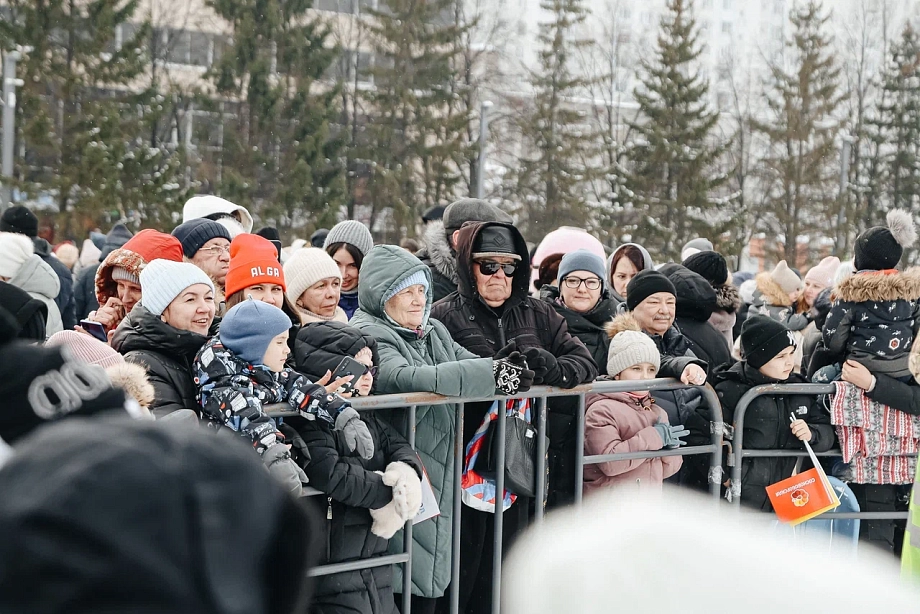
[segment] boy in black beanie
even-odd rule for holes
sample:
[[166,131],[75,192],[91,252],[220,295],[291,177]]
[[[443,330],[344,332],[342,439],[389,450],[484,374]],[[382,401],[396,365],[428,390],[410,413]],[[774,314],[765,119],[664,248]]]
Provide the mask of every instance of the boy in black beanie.
[[[785,325],[766,316],[755,315],[745,320],[740,337],[742,361],[718,369],[710,379],[721,401],[725,423],[735,424],[735,408],[742,396],[754,387],[767,384],[794,383],[806,383],[806,379],[793,371],[796,345],[795,337]],[[756,397],[748,407],[744,417],[744,444],[746,449],[779,449],[804,450],[803,441],[809,442],[814,450],[819,452],[831,449],[837,438],[828,416],[814,395],[786,395],[774,394]],[[741,500],[744,504],[769,512],[772,508],[765,487],[791,476],[796,458],[748,458],[743,461]],[[792,414],[796,421],[789,422]]]

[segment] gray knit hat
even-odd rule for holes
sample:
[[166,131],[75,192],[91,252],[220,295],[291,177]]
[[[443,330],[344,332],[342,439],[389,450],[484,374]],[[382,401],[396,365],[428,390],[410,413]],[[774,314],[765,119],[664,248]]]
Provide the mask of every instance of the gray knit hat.
[[602,287],[606,287],[605,280],[605,262],[601,257],[584,249],[579,249],[563,256],[559,265],[557,278],[561,281],[569,274],[575,271],[586,271],[595,274],[602,282]]
[[178,262],[162,259],[155,259],[146,265],[140,274],[140,281],[142,292],[142,304],[153,315],[160,316],[170,303],[188,287],[198,284],[204,284],[214,291],[213,281],[195,264]]
[[373,237],[367,227],[360,222],[352,220],[346,220],[335,225],[328,233],[323,244],[324,249],[328,248],[330,245],[338,243],[345,243],[355,246],[365,257],[370,251],[374,245]]
[[611,339],[608,354],[607,373],[611,376],[615,376],[630,367],[644,363],[653,364],[657,370],[660,366],[660,353],[655,344],[649,336],[639,331],[626,330],[618,333]]
[[513,218],[500,209],[480,199],[464,198],[448,205],[444,211],[442,221],[446,230],[451,231],[458,230],[467,222],[490,222],[513,223]]

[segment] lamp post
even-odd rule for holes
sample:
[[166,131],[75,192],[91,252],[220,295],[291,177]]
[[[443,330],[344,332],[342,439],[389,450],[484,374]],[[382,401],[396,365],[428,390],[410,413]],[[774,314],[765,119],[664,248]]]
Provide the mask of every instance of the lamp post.
[[0,210],[4,209],[12,203],[12,186],[15,134],[16,86],[23,86],[23,81],[16,78],[16,68],[21,54],[17,51],[7,51],[3,56],[2,117],[2,158],[0,158],[0,182],[2,182],[2,191],[0,191]]
[[481,104],[480,123],[479,146],[479,152],[477,170],[475,194],[476,198],[482,199],[484,195],[484,186],[485,164],[487,153],[489,112],[493,105],[492,101],[483,101]]

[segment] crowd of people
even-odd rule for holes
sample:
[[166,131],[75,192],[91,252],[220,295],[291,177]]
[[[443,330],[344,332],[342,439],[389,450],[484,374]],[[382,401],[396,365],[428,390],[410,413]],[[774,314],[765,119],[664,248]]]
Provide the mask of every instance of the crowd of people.
[[[518,411],[522,404],[505,400],[465,404],[462,424],[452,405],[416,406],[412,425],[405,410],[355,411],[351,399],[376,394],[424,392],[463,398],[519,397],[535,385],[570,389],[593,381],[674,378],[688,386],[676,390],[587,394],[584,442],[578,440],[576,397],[548,399],[548,508],[562,508],[574,499],[576,447],[589,456],[708,444],[713,414],[700,387],[714,387],[727,425],[746,391],[763,384],[846,381],[864,391],[865,397],[915,416],[920,414],[920,387],[912,351],[920,321],[920,271],[896,269],[916,237],[910,215],[897,211],[858,238],[852,261],[826,256],[803,274],[784,261],[758,274],[733,271],[707,238],[687,242],[678,262],[659,263],[638,241],[618,246],[611,254],[583,229],[560,228],[532,246],[506,213],[482,200],[462,199],[427,217],[421,245],[376,245],[367,226],[351,219],[284,247],[275,228],[254,229],[247,210],[216,196],[196,196],[185,204],[182,222],[169,234],[117,224],[105,235],[94,231],[81,247],[39,239],[39,219],[28,207],[11,206],[0,217],[0,388],[8,407],[0,415],[0,527],[33,527],[0,549],[0,569],[15,555],[18,574],[0,574],[0,605],[36,599],[33,611],[64,612],[76,600],[105,599],[93,591],[103,574],[159,576],[165,590],[197,592],[190,602],[231,599],[225,587],[245,573],[265,579],[246,599],[263,604],[231,611],[296,611],[312,593],[312,612],[395,613],[404,570],[398,564],[320,576],[313,585],[291,574],[318,562],[337,563],[402,551],[402,527],[417,516],[428,487],[440,513],[413,526],[412,612],[446,612],[451,580],[453,526],[460,523],[460,612],[491,612],[494,524],[486,507],[465,504],[454,518],[456,435],[460,433],[468,457],[497,411]],[[744,430],[746,448],[827,451],[839,444],[827,410],[817,396],[766,394],[749,405]],[[587,496],[624,488],[656,490],[665,482],[705,490],[713,476],[707,456],[666,456],[587,465],[583,477]],[[770,513],[765,487],[792,475],[795,460],[787,458],[745,458],[740,493],[742,504]],[[150,551],[168,533],[161,559],[124,567],[126,553],[110,545],[114,523],[146,508],[162,515],[133,546]],[[97,483],[102,472],[174,494],[137,494],[136,501],[93,518],[91,503],[120,494],[114,484]],[[522,492],[493,498],[506,505],[503,539],[507,549],[526,526],[540,502]],[[897,486],[853,484],[864,511],[893,511],[902,492]],[[228,567],[225,556],[266,556],[273,570],[289,559],[284,573]],[[891,522],[867,522],[864,537],[891,550],[896,546]],[[171,549],[184,534],[202,543],[194,561]],[[315,556],[290,551],[306,525]],[[215,508],[254,495],[258,504],[219,515]],[[205,543],[215,530],[237,534],[224,548]],[[289,508],[286,500],[304,495],[309,487],[326,495],[303,497],[303,509]],[[52,494],[71,504],[47,517]],[[287,407],[285,418],[272,418],[265,406],[281,403]],[[244,461],[261,462],[266,486]],[[240,482],[220,492],[232,479],[221,471],[239,471]],[[209,442],[197,449],[190,432],[200,432]],[[52,491],[42,498],[28,476],[39,482]],[[106,563],[79,571],[94,554]],[[108,596],[117,604],[130,597],[124,589]],[[73,485],[86,477],[85,503]],[[163,568],[190,576],[167,580]],[[66,528],[93,532],[81,541]],[[36,577],[58,584],[48,590]],[[292,584],[277,590],[280,577]]]

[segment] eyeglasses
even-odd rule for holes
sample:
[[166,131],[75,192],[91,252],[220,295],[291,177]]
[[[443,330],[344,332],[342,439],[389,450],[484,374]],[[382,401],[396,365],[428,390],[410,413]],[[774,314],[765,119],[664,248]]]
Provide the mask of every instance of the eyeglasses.
[[379,367],[377,366],[372,366],[367,368],[367,369],[364,374],[374,377],[377,375]]
[[562,280],[569,289],[578,289],[582,283],[589,290],[599,290],[603,282],[597,277],[584,279],[571,276],[567,276]]
[[230,249],[229,245],[225,246],[218,246],[204,247],[199,249],[199,250],[207,253],[212,256],[216,257],[220,257],[223,253],[230,254]]
[[489,276],[496,275],[500,268],[507,277],[513,277],[516,271],[518,265],[516,263],[504,264],[492,261],[477,261],[481,274]]

